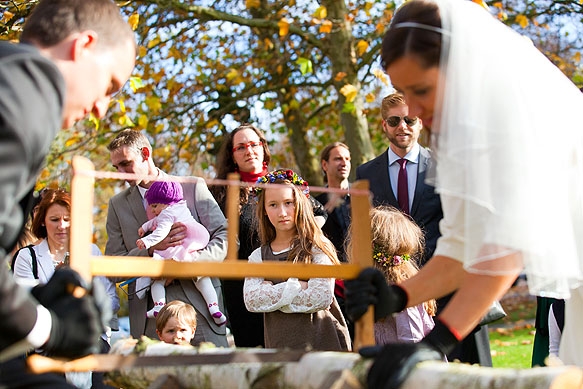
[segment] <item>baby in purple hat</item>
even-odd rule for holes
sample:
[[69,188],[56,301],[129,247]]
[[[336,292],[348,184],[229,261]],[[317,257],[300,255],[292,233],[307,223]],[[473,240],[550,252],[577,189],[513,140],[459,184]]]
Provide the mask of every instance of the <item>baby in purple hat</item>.
[[[138,233],[141,238],[136,241],[137,248],[147,249],[162,241],[168,234],[173,224],[177,222],[183,223],[187,229],[186,236],[182,245],[170,247],[164,250],[154,250],[153,259],[174,259],[178,261],[192,261],[196,259],[198,251],[206,247],[209,242],[209,233],[204,226],[195,220],[192,216],[183,197],[182,185],[175,182],[163,182],[159,181],[152,184],[145,194],[145,198],[155,217],[145,223],[139,228]],[[217,295],[210,277],[199,277],[193,282],[205,300],[211,315],[218,325],[226,324],[227,318],[219,309]],[[150,285],[154,307],[145,314],[149,318],[155,318],[161,309],[166,304],[165,285],[165,280],[156,280]],[[145,236],[149,230],[153,233]]]

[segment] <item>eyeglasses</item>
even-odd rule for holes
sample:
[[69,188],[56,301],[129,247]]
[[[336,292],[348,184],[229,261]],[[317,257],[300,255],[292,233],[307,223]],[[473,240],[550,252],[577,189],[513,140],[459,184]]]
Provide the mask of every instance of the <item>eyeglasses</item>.
[[402,117],[398,116],[391,116],[384,120],[388,125],[392,127],[396,127],[400,124],[402,119],[408,126],[410,126],[416,124],[418,120],[418,117],[411,118],[406,116]]
[[235,146],[232,150],[233,153],[240,153],[244,152],[249,148],[253,149],[254,150],[263,146],[263,142],[262,141],[254,142],[256,141],[252,141],[247,143],[242,143]]

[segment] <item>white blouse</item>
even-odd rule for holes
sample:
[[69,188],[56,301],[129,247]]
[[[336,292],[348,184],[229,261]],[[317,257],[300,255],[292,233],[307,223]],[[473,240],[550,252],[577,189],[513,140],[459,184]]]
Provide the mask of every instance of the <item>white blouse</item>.
[[[308,287],[303,290],[297,278],[290,278],[286,281],[274,285],[271,281],[265,281],[264,278],[253,278],[249,277],[245,278],[243,291],[245,304],[247,308],[250,312],[270,312],[279,310],[285,313],[312,313],[323,309],[327,309],[331,304],[334,297],[334,278],[314,278],[308,280]],[[317,264],[332,265],[330,258],[320,251],[314,251],[314,257],[312,263]],[[258,248],[249,255],[249,263],[262,263],[261,248]]]

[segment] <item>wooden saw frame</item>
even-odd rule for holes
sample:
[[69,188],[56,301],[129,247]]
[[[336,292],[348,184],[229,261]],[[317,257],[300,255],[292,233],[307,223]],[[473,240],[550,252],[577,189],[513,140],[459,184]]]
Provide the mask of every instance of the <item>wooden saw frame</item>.
[[[351,185],[351,212],[354,235],[352,249],[356,263],[336,265],[296,264],[285,262],[274,262],[255,264],[250,264],[237,258],[239,219],[239,192],[240,184],[237,173],[229,176],[227,193],[228,247],[227,256],[223,262],[210,261],[180,262],[169,260],[162,261],[144,257],[118,256],[93,256],[90,249],[92,241],[95,171],[93,163],[84,157],[76,156],[72,160],[73,174],[71,188],[72,201],[71,224],[70,265],[88,281],[94,276],[131,277],[140,276],[171,278],[186,278],[198,276],[239,279],[250,277],[276,278],[295,277],[302,279],[317,278],[328,278],[351,279],[356,277],[362,269],[373,265],[372,256],[370,219],[369,215],[370,203],[368,181],[358,181]],[[354,351],[366,346],[374,345],[373,312],[370,307],[368,311],[355,325]]]

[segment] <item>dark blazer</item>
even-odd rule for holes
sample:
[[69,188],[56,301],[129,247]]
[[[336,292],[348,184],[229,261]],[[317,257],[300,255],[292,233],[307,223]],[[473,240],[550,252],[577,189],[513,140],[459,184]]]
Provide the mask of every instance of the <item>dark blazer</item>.
[[[419,265],[421,266],[432,256],[435,249],[437,240],[440,236],[439,225],[439,221],[443,218],[443,214],[439,195],[435,191],[434,187],[425,183],[426,173],[433,162],[430,152],[427,148],[420,147],[416,187],[411,208],[410,214],[419,227],[423,230],[425,238],[426,247],[423,261]],[[356,171],[356,179],[369,179],[370,187],[373,197],[373,206],[388,205],[399,208],[397,200],[391,188],[388,166],[388,148],[384,153],[370,161],[358,167]]]
[[[416,187],[410,214],[414,220],[424,232],[426,243],[424,260],[418,265],[422,266],[431,258],[436,247],[437,240],[440,236],[439,223],[443,216],[440,198],[434,187],[425,183],[426,173],[434,162],[428,149],[421,147],[420,151]],[[383,154],[357,168],[356,175],[357,179],[368,179],[370,183],[370,189],[373,195],[373,202],[374,206],[383,205],[388,205],[400,208],[391,188],[390,179],[388,171],[388,148]],[[478,327],[456,347],[454,351],[447,356],[448,360],[458,359],[463,362],[472,363],[478,363],[482,366],[492,366],[487,326]],[[448,302],[452,294],[438,300],[438,315]]]
[[[346,262],[347,258],[346,258],[344,245],[349,223],[344,227],[340,219],[340,208],[344,207],[348,213],[349,220],[350,218],[350,212],[349,197],[345,195],[345,202],[335,209],[333,212],[329,213],[325,223],[322,227],[322,230],[326,236],[334,245],[338,255],[338,259],[343,262]],[[328,201],[329,193],[324,192],[314,197],[315,199],[325,206]]]

